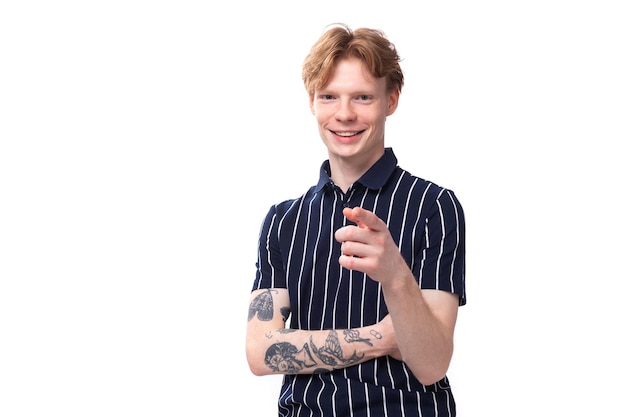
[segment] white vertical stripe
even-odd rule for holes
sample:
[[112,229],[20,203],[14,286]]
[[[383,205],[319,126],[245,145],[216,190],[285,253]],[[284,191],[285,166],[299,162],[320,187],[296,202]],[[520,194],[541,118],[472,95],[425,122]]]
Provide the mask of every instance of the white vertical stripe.
[[444,249],[445,235],[446,229],[445,224],[445,220],[441,205],[440,199],[443,189],[437,197],[436,202],[439,211],[439,215],[441,220],[441,239],[439,243],[440,250],[437,258],[436,279],[436,289],[440,289],[440,275],[441,259],[443,255]]

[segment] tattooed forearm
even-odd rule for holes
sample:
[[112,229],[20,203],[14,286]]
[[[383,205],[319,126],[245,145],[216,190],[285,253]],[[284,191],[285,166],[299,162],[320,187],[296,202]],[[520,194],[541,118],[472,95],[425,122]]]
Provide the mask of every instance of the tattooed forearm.
[[[267,350],[265,356],[265,363],[273,372],[288,374],[297,374],[304,370],[308,373],[321,373],[342,368],[360,363],[366,354],[355,349],[351,356],[344,355],[337,330],[329,330],[323,346],[317,346],[310,335],[309,343],[305,343],[300,350],[292,342],[278,342],[271,345]],[[350,343],[364,343],[373,346],[370,338],[362,338],[359,331],[354,329],[342,330],[345,342]],[[299,329],[277,329],[265,335],[269,339],[278,334],[284,335],[297,332]],[[369,333],[376,339],[381,339],[380,333]]]

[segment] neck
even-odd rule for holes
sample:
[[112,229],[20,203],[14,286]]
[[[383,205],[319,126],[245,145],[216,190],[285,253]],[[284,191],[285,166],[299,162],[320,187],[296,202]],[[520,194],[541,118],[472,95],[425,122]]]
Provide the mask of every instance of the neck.
[[344,158],[329,154],[329,159],[331,178],[336,185],[345,193],[349,188],[356,181],[382,156],[383,150],[381,154],[368,159],[358,160],[356,156],[352,158]]

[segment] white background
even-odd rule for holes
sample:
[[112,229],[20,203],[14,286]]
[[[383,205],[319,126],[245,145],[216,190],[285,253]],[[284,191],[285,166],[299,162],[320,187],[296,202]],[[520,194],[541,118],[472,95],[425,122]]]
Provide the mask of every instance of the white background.
[[383,29],[400,50],[407,79],[399,110],[388,120],[387,143],[393,147],[403,168],[454,190],[466,208],[468,304],[459,311],[455,356],[449,372],[461,417],[620,415],[624,386],[624,201],[624,145],[626,137],[626,15],[619,1],[463,1],[410,3],[402,1],[230,2],[125,0],[121,1],[7,1],[0,4],[0,412],[1,416],[275,416],[279,377],[252,377],[245,362],[244,337],[249,292],[254,274],[256,235],[270,204],[298,195],[315,182],[324,153],[300,78],[301,61],[326,24],[340,22]]

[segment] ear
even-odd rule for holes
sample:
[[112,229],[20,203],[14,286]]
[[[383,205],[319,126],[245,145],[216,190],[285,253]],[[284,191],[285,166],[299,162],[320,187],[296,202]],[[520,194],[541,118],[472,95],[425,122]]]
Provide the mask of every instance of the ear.
[[386,115],[388,116],[393,114],[396,110],[397,109],[400,95],[400,93],[398,89],[396,89],[390,93],[388,97],[388,107]]
[[309,95],[309,104],[310,110],[313,115],[315,115],[314,101],[314,97],[313,95]]

